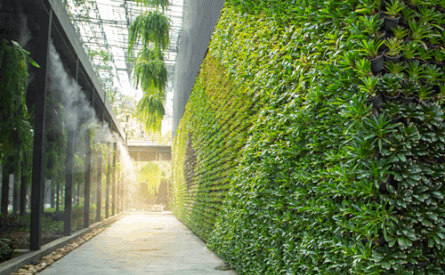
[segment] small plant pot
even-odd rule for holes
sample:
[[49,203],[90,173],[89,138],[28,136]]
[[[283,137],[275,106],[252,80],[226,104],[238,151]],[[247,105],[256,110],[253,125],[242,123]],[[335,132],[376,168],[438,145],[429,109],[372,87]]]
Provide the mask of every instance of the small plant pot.
[[[379,12],[378,17],[378,19],[383,19],[384,17],[384,13],[383,12]],[[381,27],[384,27],[384,23],[383,22]],[[382,0],[382,5],[384,5],[383,1]],[[383,8],[380,9],[384,10],[384,6]]]
[[421,159],[426,163],[430,164],[434,164],[439,162],[439,160],[435,158],[422,157]]
[[412,10],[414,11],[418,11],[418,7],[415,5],[409,4],[411,3],[406,3],[406,6]]
[[380,182],[380,185],[379,190],[382,191],[387,191],[386,185],[391,183],[391,178],[389,174],[386,179],[384,181]]
[[[385,43],[379,47],[378,52],[382,52],[388,49],[387,45]],[[379,38],[381,40],[385,40],[387,37],[387,32],[384,30],[381,31],[382,33]]]
[[403,27],[405,29],[409,29],[409,24],[406,22],[402,20],[400,20],[399,23],[399,25]]
[[413,103],[425,105],[429,105],[431,103],[431,99],[428,99],[422,100],[418,98],[415,98],[413,101]]
[[428,65],[432,62],[430,62],[419,58],[414,59],[418,61],[420,65],[426,65],[424,64]]
[[402,122],[403,118],[399,116],[391,118],[390,123],[391,124],[395,124],[401,122]]
[[425,43],[427,47],[429,50],[433,50],[439,47],[439,45],[429,44],[431,43]]
[[388,51],[389,50],[385,50],[383,53],[384,57],[384,61],[387,62],[392,62],[396,63],[401,61],[401,58],[402,56],[399,52],[399,56],[395,57],[394,57],[387,55]]
[[430,95],[431,96],[434,98],[440,93],[440,86],[437,84],[428,84],[431,85],[432,91]]
[[385,93],[383,94],[385,101],[395,102],[400,97],[401,93],[399,90],[396,95],[392,96]]
[[385,235],[381,235],[378,241],[377,242],[378,245],[381,246],[385,245],[386,243],[384,236]]
[[379,111],[382,106],[384,103],[384,99],[382,95],[383,94],[377,94],[377,95],[371,98],[367,98],[366,101],[369,104],[367,105],[372,105],[372,107],[378,111]]
[[397,99],[400,101],[400,102],[408,104],[411,104],[415,98],[414,96],[409,97],[402,95]]
[[390,31],[398,25],[400,21],[401,16],[395,17],[397,18],[392,18],[385,16],[384,19],[384,30],[389,31]]
[[384,57],[382,53],[381,55],[373,59],[370,59],[371,63],[371,70],[374,74],[379,72],[383,70],[384,66]]
[[415,59],[409,59],[403,56],[401,57],[401,61],[409,63],[411,63],[415,61]]
[[445,66],[445,62],[432,61],[434,62],[431,62],[437,66],[437,67],[442,68]]

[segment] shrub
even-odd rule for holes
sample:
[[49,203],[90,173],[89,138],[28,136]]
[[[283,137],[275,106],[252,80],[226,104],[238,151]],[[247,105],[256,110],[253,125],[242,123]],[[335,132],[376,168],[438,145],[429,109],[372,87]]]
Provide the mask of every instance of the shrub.
[[12,243],[10,239],[4,238],[0,238],[0,262],[8,260],[12,258],[12,255],[14,251]]
[[28,225],[28,223],[26,217],[21,216],[17,215],[0,215],[0,232],[4,233],[14,231],[26,229]]

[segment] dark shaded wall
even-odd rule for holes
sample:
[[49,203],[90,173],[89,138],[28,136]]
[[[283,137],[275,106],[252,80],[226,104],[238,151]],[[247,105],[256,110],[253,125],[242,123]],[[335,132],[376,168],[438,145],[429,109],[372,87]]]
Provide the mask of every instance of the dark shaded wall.
[[173,88],[174,92],[173,115],[173,127],[172,132],[175,137],[177,128],[182,117],[186,105],[208,47],[211,37],[219,18],[222,9],[224,5],[224,0],[194,0],[192,1],[187,1],[184,14],[183,29],[181,33],[181,38],[178,53],[177,63],[175,73],[175,79]]

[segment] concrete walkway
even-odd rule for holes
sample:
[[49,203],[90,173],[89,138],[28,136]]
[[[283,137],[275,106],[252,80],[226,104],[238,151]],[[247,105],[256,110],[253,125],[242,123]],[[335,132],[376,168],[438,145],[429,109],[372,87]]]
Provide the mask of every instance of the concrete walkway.
[[91,274],[97,275],[106,274],[164,274],[179,275],[183,274],[204,275],[231,275],[236,274],[233,270],[223,271],[214,269],[223,263],[215,254],[206,248],[205,244],[169,212],[156,213],[144,212],[132,212],[131,214],[116,222],[103,232],[70,253],[38,274],[47,275],[53,274],[76,275],[80,274],[84,275]]

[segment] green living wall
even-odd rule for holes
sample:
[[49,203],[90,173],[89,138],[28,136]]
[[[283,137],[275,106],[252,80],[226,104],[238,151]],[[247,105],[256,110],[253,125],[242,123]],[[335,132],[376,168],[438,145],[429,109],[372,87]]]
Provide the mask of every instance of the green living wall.
[[[207,242],[209,247],[236,269],[239,274],[445,274],[445,228],[444,179],[445,167],[444,86],[445,2],[432,0],[424,1],[390,2],[371,0],[317,1],[227,0],[224,9],[174,141],[172,206],[175,215]],[[377,68],[370,62],[389,46],[383,69]],[[385,25],[383,15],[401,15],[395,26]]]

